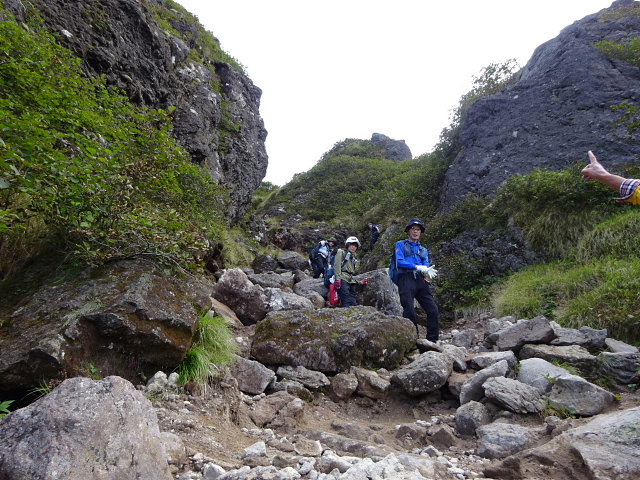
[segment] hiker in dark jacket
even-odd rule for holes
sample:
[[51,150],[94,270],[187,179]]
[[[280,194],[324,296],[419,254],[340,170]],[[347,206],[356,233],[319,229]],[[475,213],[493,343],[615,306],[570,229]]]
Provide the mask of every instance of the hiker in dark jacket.
[[409,239],[396,242],[395,251],[399,274],[398,279],[398,287],[401,304],[403,308],[403,317],[410,319],[415,325],[417,334],[419,335],[417,320],[414,304],[415,298],[427,314],[427,340],[434,342],[439,340],[439,312],[429,286],[429,281],[437,275],[437,271],[430,264],[428,250],[420,244],[419,239],[425,228],[422,222],[415,217],[409,221],[405,228]]
[[380,234],[380,226],[372,223],[368,223],[368,227],[371,233],[370,246],[370,250],[373,250],[374,246],[378,239]]
[[316,244],[310,253],[309,258],[313,271],[313,278],[318,278],[326,273],[329,256],[331,255],[337,242],[335,238],[331,237],[328,241],[322,240]]
[[[355,287],[357,280],[353,278],[356,274],[358,259],[354,256],[360,246],[360,243],[356,236],[348,237],[345,243],[345,249],[338,249],[334,261],[335,282],[334,285],[338,292],[342,307],[356,306],[357,304],[355,293]],[[361,284],[366,285],[369,281],[365,278],[360,281]]]

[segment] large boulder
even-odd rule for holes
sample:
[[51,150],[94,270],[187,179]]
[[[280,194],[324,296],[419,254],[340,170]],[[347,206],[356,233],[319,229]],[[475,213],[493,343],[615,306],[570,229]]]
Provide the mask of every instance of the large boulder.
[[524,345],[529,343],[536,344],[546,344],[557,337],[549,321],[543,316],[539,316],[529,320],[521,320],[490,335],[486,339],[486,343],[490,346],[494,346],[500,351],[512,350],[518,353]]
[[410,321],[399,317],[385,315],[370,307],[359,306],[351,308],[286,311],[270,312],[264,320],[257,324],[251,351],[252,357],[267,365],[286,365],[301,366],[326,373],[334,373],[348,371],[351,366],[360,366],[371,369],[380,368],[394,369],[399,365],[407,352],[415,346],[415,329]]
[[0,443],[0,478],[15,480],[29,480],[37,478],[57,478],[69,480],[137,478],[141,479],[172,480],[155,411],[149,400],[129,382],[119,377],[108,377],[97,382],[87,378],[76,377],[63,382],[49,394],[26,407],[15,411],[0,420],[2,439]]
[[279,266],[287,270],[293,271],[300,270],[307,270],[310,268],[310,264],[308,258],[304,257],[298,253],[294,251],[282,251],[277,257],[277,261]]
[[194,306],[193,291],[189,294],[178,284],[168,279],[154,263],[141,261],[120,261],[97,268],[88,269],[65,283],[53,283],[46,285],[27,298],[20,307],[9,312],[0,333],[0,390],[29,390],[39,386],[44,381],[87,373],[88,368],[101,375],[117,374],[128,379],[135,379],[141,372],[148,377],[159,370],[172,370],[178,365],[191,345],[193,336],[199,324],[198,310],[208,302],[209,289],[201,289],[200,296],[208,297],[197,302],[198,312]]
[[[626,410],[600,415],[586,423],[560,434],[549,442],[518,454],[505,460],[501,470],[512,475],[516,472],[538,471],[540,466],[544,466],[544,478],[580,479],[584,478],[626,480],[634,480],[640,477],[640,457],[637,452],[640,447],[640,407],[634,407]],[[493,468],[494,472],[484,472],[493,478],[492,473],[498,473],[499,469]],[[496,477],[494,478],[525,478],[522,476]]]
[[397,386],[409,396],[420,396],[440,389],[447,381],[453,370],[453,360],[451,356],[440,352],[429,351],[421,354],[411,363],[395,371],[391,377],[391,382]]
[[388,315],[402,316],[403,309],[401,305],[397,287],[390,280],[387,269],[378,269],[373,271],[367,272],[356,276],[357,281],[367,277],[368,285],[356,285],[356,297],[359,304],[371,306]]
[[268,310],[268,306],[266,298],[261,288],[253,284],[241,269],[230,269],[225,272],[213,288],[212,296],[219,301],[231,308],[241,322],[245,325],[251,325],[255,324],[264,318]]

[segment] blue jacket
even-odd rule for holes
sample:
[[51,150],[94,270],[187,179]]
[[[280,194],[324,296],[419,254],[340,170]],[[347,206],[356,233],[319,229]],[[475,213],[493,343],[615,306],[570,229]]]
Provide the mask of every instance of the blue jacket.
[[419,243],[415,243],[408,240],[401,240],[396,243],[395,252],[397,264],[401,272],[414,271],[417,265],[421,265],[430,266],[428,250]]

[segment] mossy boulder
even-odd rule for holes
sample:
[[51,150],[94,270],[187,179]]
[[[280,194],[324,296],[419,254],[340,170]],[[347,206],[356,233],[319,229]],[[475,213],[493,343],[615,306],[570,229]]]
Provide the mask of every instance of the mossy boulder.
[[306,310],[271,312],[256,327],[251,353],[252,357],[266,365],[275,366],[284,365],[301,366],[326,373],[347,372],[352,365],[370,369],[385,368],[390,370],[399,367],[406,353],[415,347],[416,338],[414,325],[408,320],[400,317],[383,314],[372,307],[358,306],[350,308],[327,308],[316,310]]

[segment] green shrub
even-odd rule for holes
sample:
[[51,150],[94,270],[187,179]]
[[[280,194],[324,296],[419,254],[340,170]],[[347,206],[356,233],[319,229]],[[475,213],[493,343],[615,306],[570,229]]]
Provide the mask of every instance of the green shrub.
[[640,68],[640,37],[634,37],[629,39],[625,39],[620,41],[601,41],[596,43],[595,47],[607,56],[620,60]]
[[[621,125],[625,127],[629,136],[632,136],[640,130],[640,108],[633,104],[628,102],[621,102],[623,103],[611,107],[612,111],[621,113],[619,119],[614,122],[614,126]],[[632,165],[626,169],[630,177],[635,178],[639,176],[640,168],[636,165]]]
[[[194,39],[198,48],[196,50],[192,49],[191,54],[195,56],[195,59],[206,66],[212,62],[221,62],[229,64],[238,70],[244,72],[244,68],[238,60],[223,50],[217,38],[210,32],[205,29],[198,20],[196,16],[189,12],[178,3],[172,0],[166,0],[166,7],[159,5],[150,7],[150,10],[161,27],[172,34],[184,40],[188,45],[192,45]],[[174,28],[171,23],[184,20],[197,28],[197,34],[195,39],[189,36],[185,36]]]
[[622,18],[629,17],[640,17],[640,6],[635,2],[632,4],[626,5],[622,5],[617,8],[613,9],[608,9],[602,12],[599,17],[597,21],[616,21]]
[[521,229],[530,248],[550,259],[559,258],[567,254],[577,243],[584,233],[590,230],[595,223],[619,210],[619,206],[611,200],[611,190],[600,183],[583,181],[580,174],[582,166],[576,165],[566,170],[555,172],[539,169],[529,174],[510,177],[499,189],[487,214],[496,217],[508,218],[511,224]]
[[452,112],[452,123],[445,136],[457,135],[458,127],[464,124],[469,110],[474,103],[480,98],[495,94],[507,87],[514,84],[518,78],[519,65],[515,59],[510,59],[500,64],[491,64],[483,68],[478,76],[474,77],[472,81],[472,89],[461,97],[457,106]]
[[640,260],[635,256],[620,261],[609,256],[582,264],[576,264],[568,261],[535,265],[521,270],[507,279],[493,299],[493,304],[498,315],[512,315],[518,318],[532,318],[538,315],[544,315],[566,327],[577,328],[584,326],[601,329],[606,327],[611,337],[630,342],[637,342],[640,338],[640,306],[637,301],[637,280],[640,275]]
[[596,260],[604,256],[610,256],[617,259],[640,257],[640,216],[640,210],[634,209],[625,211],[599,224],[582,236],[576,245],[574,256],[579,261]]
[[11,403],[13,403],[13,400],[7,400],[9,401],[4,401],[0,402],[0,418],[1,418],[10,413],[9,406],[10,408]]

